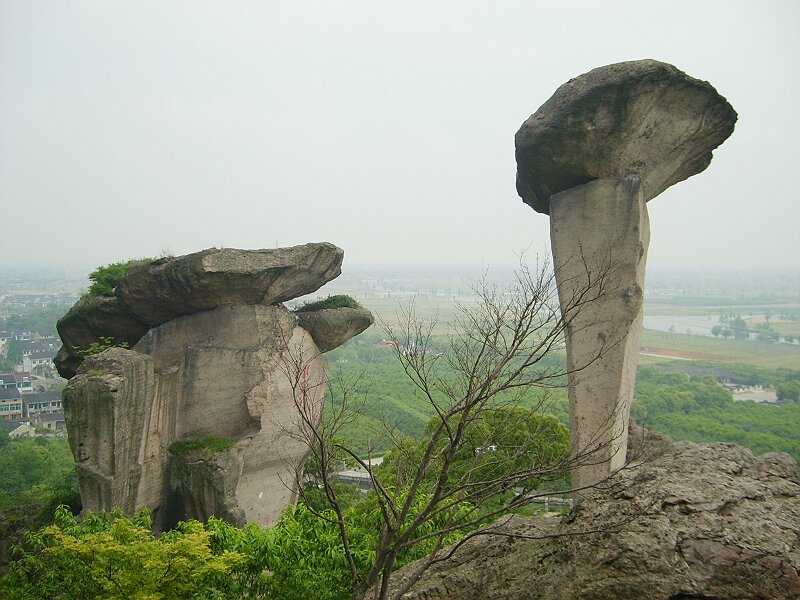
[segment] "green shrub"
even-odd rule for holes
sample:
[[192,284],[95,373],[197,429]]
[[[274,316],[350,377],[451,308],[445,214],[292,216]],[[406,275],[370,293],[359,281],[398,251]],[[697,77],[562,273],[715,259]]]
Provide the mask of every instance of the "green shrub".
[[212,550],[212,539],[215,534],[198,521],[180,523],[176,529],[157,536],[152,533],[150,516],[145,507],[129,519],[118,509],[101,513],[88,512],[79,523],[65,506],[60,506],[55,513],[54,524],[29,534],[16,551],[16,559],[0,582],[1,596],[10,600],[44,600],[82,598],[113,600],[125,598],[136,599],[187,600],[199,598],[217,599],[246,597],[232,576],[248,557],[238,552]]
[[98,342],[94,342],[85,348],[81,347],[74,347],[77,353],[83,356],[89,356],[100,353],[109,348],[114,347],[120,347],[126,349],[130,347],[129,343],[126,341],[115,343],[113,337],[107,336],[102,336]]
[[134,264],[149,262],[154,259],[146,258],[134,259],[128,261],[112,263],[99,267],[88,276],[91,282],[88,292],[89,295],[104,296],[113,296],[115,288],[122,278]]
[[308,312],[328,309],[345,308],[351,308],[358,309],[363,308],[361,304],[351,297],[347,295],[332,295],[334,296],[329,296],[325,299],[305,304],[297,308],[294,312]]
[[183,457],[192,457],[206,460],[212,457],[216,453],[225,451],[231,448],[236,442],[236,440],[224,437],[203,435],[198,431],[194,431],[184,434],[182,439],[175,442],[170,445],[169,450],[173,455]]

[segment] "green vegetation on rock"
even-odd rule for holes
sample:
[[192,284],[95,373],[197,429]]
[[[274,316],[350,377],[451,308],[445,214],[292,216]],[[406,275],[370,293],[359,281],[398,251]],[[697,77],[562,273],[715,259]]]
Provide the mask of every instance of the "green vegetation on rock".
[[169,450],[174,456],[198,458],[203,460],[207,460],[217,453],[229,450],[236,442],[236,440],[229,438],[217,436],[205,435],[198,431],[194,431],[186,434],[179,440],[170,445]]
[[99,267],[88,276],[91,282],[88,292],[89,295],[106,296],[114,296],[114,290],[121,279],[133,265],[154,260],[149,258],[141,258],[121,262],[111,263],[107,265]]
[[94,342],[85,348],[76,347],[75,349],[77,353],[85,357],[98,354],[112,347],[118,347],[126,349],[130,347],[129,343],[125,341],[116,344],[113,337],[101,336],[98,342]]
[[321,300],[304,304],[293,311],[296,312],[309,312],[329,309],[346,308],[360,309],[364,307],[349,295],[333,295]]

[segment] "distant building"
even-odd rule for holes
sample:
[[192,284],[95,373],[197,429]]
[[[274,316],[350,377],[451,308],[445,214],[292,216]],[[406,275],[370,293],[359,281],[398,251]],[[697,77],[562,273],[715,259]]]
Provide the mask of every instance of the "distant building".
[[7,331],[0,331],[0,352],[4,352],[5,347],[9,340],[13,339],[13,335]]
[[60,341],[56,339],[50,334],[41,335],[37,333],[32,335],[33,339],[24,340],[20,342],[21,351],[23,356],[22,369],[25,371],[30,372],[37,367],[43,366],[49,369],[55,368],[53,361],[60,346]]
[[18,371],[14,373],[15,378],[17,383],[17,387],[21,393],[26,394],[33,392],[33,377],[28,369],[22,371]]
[[19,372],[0,374],[0,389],[17,389],[22,393],[29,393],[33,391],[33,378],[29,372],[19,371]]
[[32,417],[37,414],[42,413],[54,412],[62,410],[61,392],[36,392],[27,394],[23,397],[24,405],[25,417]]
[[20,390],[15,387],[11,389],[7,388],[0,389],[0,420],[6,421],[15,420],[19,420],[23,418],[23,403]]
[[35,428],[41,432],[42,431],[62,432],[66,430],[65,419],[63,410],[37,414],[32,418],[31,422]]
[[16,378],[14,373],[8,373],[6,374],[0,374],[0,389],[17,389],[17,383]]
[[14,423],[15,427],[12,428],[8,433],[9,437],[14,438],[25,437],[23,436],[31,437],[35,437],[35,427],[28,422],[21,422],[19,423]]
[[56,349],[47,349],[45,350],[37,350],[23,356],[23,369],[29,372],[33,370],[34,368],[43,366],[50,369],[54,368],[54,364],[53,361],[56,355],[57,351]]

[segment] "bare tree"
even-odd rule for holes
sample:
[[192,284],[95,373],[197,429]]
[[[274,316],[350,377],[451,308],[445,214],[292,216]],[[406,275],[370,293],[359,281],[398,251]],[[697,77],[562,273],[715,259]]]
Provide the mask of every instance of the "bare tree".
[[[368,457],[359,457],[337,434],[354,414],[354,381],[337,382],[328,392],[336,398],[325,406],[331,411],[320,421],[318,408],[309,404],[310,393],[303,376],[306,356],[290,356],[283,369],[293,385],[300,423],[297,429],[310,450],[316,470],[315,479],[332,511],[319,514],[337,525],[351,577],[353,598],[400,598],[433,562],[441,560],[445,546],[460,536],[485,534],[476,527],[546,494],[534,489],[539,479],[557,477],[577,465],[591,463],[598,448],[569,449],[550,443],[559,439],[556,420],[541,415],[551,389],[564,386],[568,373],[563,361],[552,359],[553,350],[563,347],[565,330],[582,307],[613,291],[609,268],[592,267],[590,281],[559,306],[554,276],[547,263],[532,269],[521,266],[511,289],[501,289],[483,280],[476,289],[477,303],[462,305],[454,330],[444,348],[434,346],[433,322],[417,318],[413,304],[404,313],[399,331],[383,324],[398,360],[419,397],[423,398],[434,414],[422,441],[408,444],[396,439],[395,460],[382,468],[380,476]],[[351,526],[334,481],[343,454],[370,473],[371,489],[380,511],[380,524],[375,534],[375,557],[367,572],[360,571],[352,549]],[[389,587],[399,558],[422,544],[428,553],[398,587]],[[500,494],[517,491],[511,500],[498,502]]]

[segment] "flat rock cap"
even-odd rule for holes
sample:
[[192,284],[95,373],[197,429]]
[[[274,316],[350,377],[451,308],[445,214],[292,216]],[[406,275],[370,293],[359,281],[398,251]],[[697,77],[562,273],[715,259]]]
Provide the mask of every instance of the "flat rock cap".
[[709,83],[691,77],[669,64],[653,60],[641,60],[613,64],[596,68],[565,83],[522,125],[515,137],[517,168],[517,191],[524,201],[539,212],[549,214],[549,202],[552,195],[599,178],[636,174],[640,176],[645,199],[650,200],[672,185],[702,171],[710,164],[713,150],[732,134],[737,117],[735,110]]
[[121,304],[130,314],[150,326],[155,326],[177,317],[215,308],[227,304],[275,304],[313,292],[340,274],[344,251],[331,243],[319,242],[284,248],[258,250],[224,249],[208,249],[192,254],[134,265],[120,281],[116,288],[115,293]]

